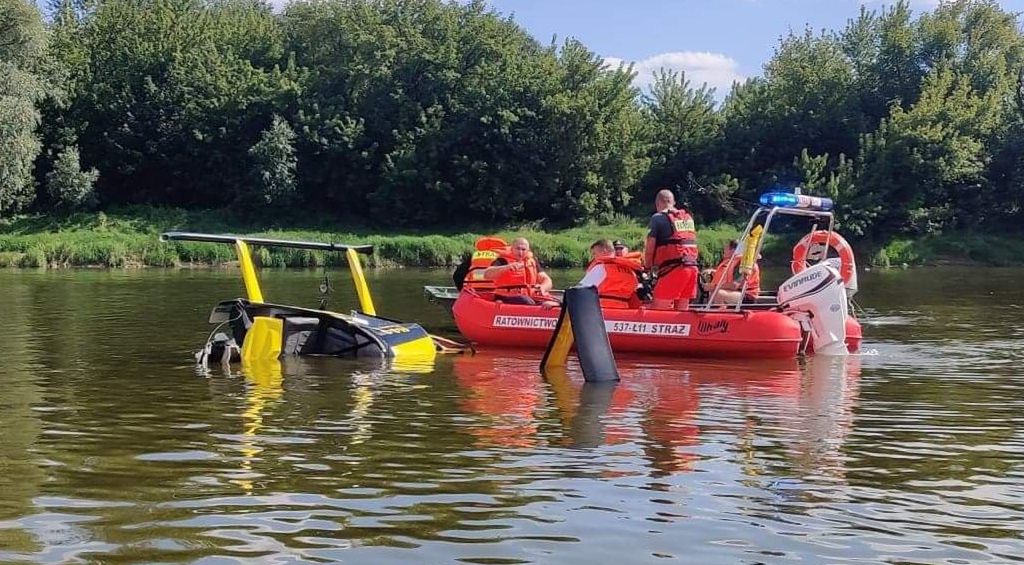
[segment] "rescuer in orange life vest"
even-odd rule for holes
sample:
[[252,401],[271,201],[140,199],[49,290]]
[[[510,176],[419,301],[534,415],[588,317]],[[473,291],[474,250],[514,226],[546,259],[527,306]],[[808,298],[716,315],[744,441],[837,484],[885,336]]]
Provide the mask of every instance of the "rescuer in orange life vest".
[[697,287],[699,276],[697,261],[698,257],[697,236],[693,218],[685,209],[676,209],[674,196],[671,191],[664,189],[658,192],[655,201],[656,213],[651,217],[644,255],[645,265],[658,273],[658,280],[653,292],[653,308],[685,310],[697,295]]
[[497,300],[511,303],[528,304],[535,304],[543,302],[550,302],[554,299],[549,295],[553,282],[533,256],[527,239],[521,237],[514,240],[508,253],[496,259],[484,273],[484,277],[494,283],[494,295]]
[[714,304],[736,304],[741,302],[745,304],[755,304],[760,291],[760,273],[758,263],[754,262],[749,273],[739,273],[739,279],[736,275],[742,259],[742,253],[736,240],[731,240],[723,252],[722,260],[715,268],[709,280],[702,285],[707,293],[714,292],[715,288],[719,289],[714,297]]
[[630,254],[625,251],[625,247],[621,245],[622,254],[618,254],[613,243],[606,239],[601,239],[591,245],[590,250],[592,260],[583,279],[579,282],[579,286],[593,286],[597,287],[601,305],[605,308],[639,308],[640,300],[637,295],[638,276],[643,270],[639,254]]

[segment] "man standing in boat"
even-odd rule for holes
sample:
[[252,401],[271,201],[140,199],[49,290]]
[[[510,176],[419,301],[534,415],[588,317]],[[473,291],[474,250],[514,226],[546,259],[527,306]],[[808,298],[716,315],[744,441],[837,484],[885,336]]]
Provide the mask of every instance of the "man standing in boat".
[[651,217],[644,255],[645,265],[657,274],[658,280],[653,292],[653,308],[687,310],[690,301],[696,298],[699,273],[697,261],[698,257],[697,237],[694,220],[687,210],[676,208],[674,194],[669,190],[663,189],[658,192],[655,201],[655,214]]

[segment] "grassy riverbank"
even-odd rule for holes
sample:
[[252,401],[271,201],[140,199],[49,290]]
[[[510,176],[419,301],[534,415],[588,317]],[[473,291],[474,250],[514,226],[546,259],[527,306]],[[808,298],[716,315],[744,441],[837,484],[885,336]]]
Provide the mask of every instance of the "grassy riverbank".
[[954,264],[974,264],[992,266],[1017,266],[1024,265],[1024,236],[982,234],[967,232],[925,236],[917,239],[896,238],[890,241],[871,256],[871,264],[878,267],[891,267]]
[[[386,233],[376,230],[338,227],[316,221],[256,221],[233,217],[225,213],[209,211],[195,212],[134,206],[116,211],[76,214],[65,218],[43,217],[23,217],[0,222],[0,266],[33,268],[44,267],[101,266],[115,268],[145,266],[216,265],[229,263],[235,259],[233,247],[222,245],[179,242],[160,243],[158,236],[162,231],[175,230],[256,235],[274,238],[373,244],[376,252],[366,260],[369,266],[404,266],[445,267],[457,264],[483,230],[452,230],[446,233],[405,231]],[[585,265],[589,245],[598,238],[622,239],[635,250],[642,245],[646,230],[639,220],[624,219],[613,224],[587,226],[551,232],[542,231],[532,226],[500,230],[497,234],[509,238],[521,235],[529,238],[540,261],[551,267],[571,267]],[[291,267],[311,267],[344,262],[343,255],[299,250],[261,248],[256,251],[263,266]],[[701,247],[706,256],[717,256],[726,242],[740,233],[733,226],[719,226],[701,230]],[[302,225],[297,228],[282,229],[280,225]]]
[[[419,266],[424,267],[449,267],[458,263],[485,230],[458,230],[422,232],[406,230],[383,234],[380,230],[339,227],[326,221],[304,218],[278,218],[271,220],[253,220],[218,211],[187,212],[182,210],[145,207],[131,207],[106,212],[80,213],[68,217],[28,216],[0,221],[0,267],[47,268],[94,266],[116,268],[151,266],[225,265],[235,260],[233,248],[223,245],[158,241],[159,233],[170,230],[257,235],[274,238],[373,244],[376,252],[365,260],[369,267]],[[1019,237],[958,233],[914,239],[894,239],[879,249],[858,249],[863,263],[881,267],[894,267],[957,263],[996,265],[1024,265],[1024,238]],[[621,238],[634,249],[641,248],[647,227],[639,220],[624,218],[615,223],[544,232],[534,225],[502,229],[497,234],[510,239],[520,234],[530,239],[540,260],[549,267],[573,267],[585,264],[589,245],[598,238]],[[299,250],[261,248],[256,251],[261,264],[272,267],[311,267],[343,263],[343,255]],[[727,224],[700,229],[701,254],[706,258],[717,257],[727,241],[739,235],[739,228]],[[787,262],[789,245],[780,238],[769,240],[764,253],[769,261]]]

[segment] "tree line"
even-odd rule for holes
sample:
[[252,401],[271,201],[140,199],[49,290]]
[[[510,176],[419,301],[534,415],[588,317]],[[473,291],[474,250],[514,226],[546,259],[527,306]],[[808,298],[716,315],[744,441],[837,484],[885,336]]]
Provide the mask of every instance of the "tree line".
[[656,188],[673,187],[702,223],[733,219],[768,186],[800,184],[810,193],[835,197],[843,231],[871,239],[977,227],[1015,228],[1024,200],[1024,42],[1017,17],[991,0],[946,1],[933,11],[917,15],[902,1],[880,11],[861,8],[842,30],[792,32],[781,38],[760,76],[735,85],[719,105],[712,90],[672,71],[658,73],[649,92],[636,89],[631,66],[610,66],[577,39],[541,44],[510,18],[493,12],[480,0],[468,4],[438,0],[296,0],[276,14],[264,0],[54,0],[42,10],[27,0],[0,0],[0,215],[73,210],[132,203],[193,208],[287,209],[396,226],[523,223],[577,224],[646,209]]

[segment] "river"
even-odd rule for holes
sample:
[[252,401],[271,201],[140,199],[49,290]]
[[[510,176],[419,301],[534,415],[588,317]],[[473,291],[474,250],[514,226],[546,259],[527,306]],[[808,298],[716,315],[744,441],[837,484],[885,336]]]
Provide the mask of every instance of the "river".
[[[545,380],[537,375],[539,352],[490,352],[441,359],[431,368],[331,359],[290,360],[278,371],[250,374],[196,371],[191,357],[210,331],[205,318],[215,302],[243,293],[236,273],[230,270],[0,271],[0,562],[68,563],[79,562],[345,562],[588,563],[684,561],[694,563],[995,563],[1024,561],[1024,270],[931,268],[863,274],[858,302],[864,311],[864,352],[845,360],[815,359],[772,363],[623,358],[618,386],[584,385],[575,371]],[[420,294],[422,284],[445,284],[446,272],[400,270],[369,272],[381,314],[420,322],[435,332],[454,334],[453,322]],[[317,305],[320,271],[268,271],[263,274],[268,301]],[[332,306],[340,310],[355,303],[345,272],[332,272]],[[578,273],[559,273],[555,280],[567,282]]]

